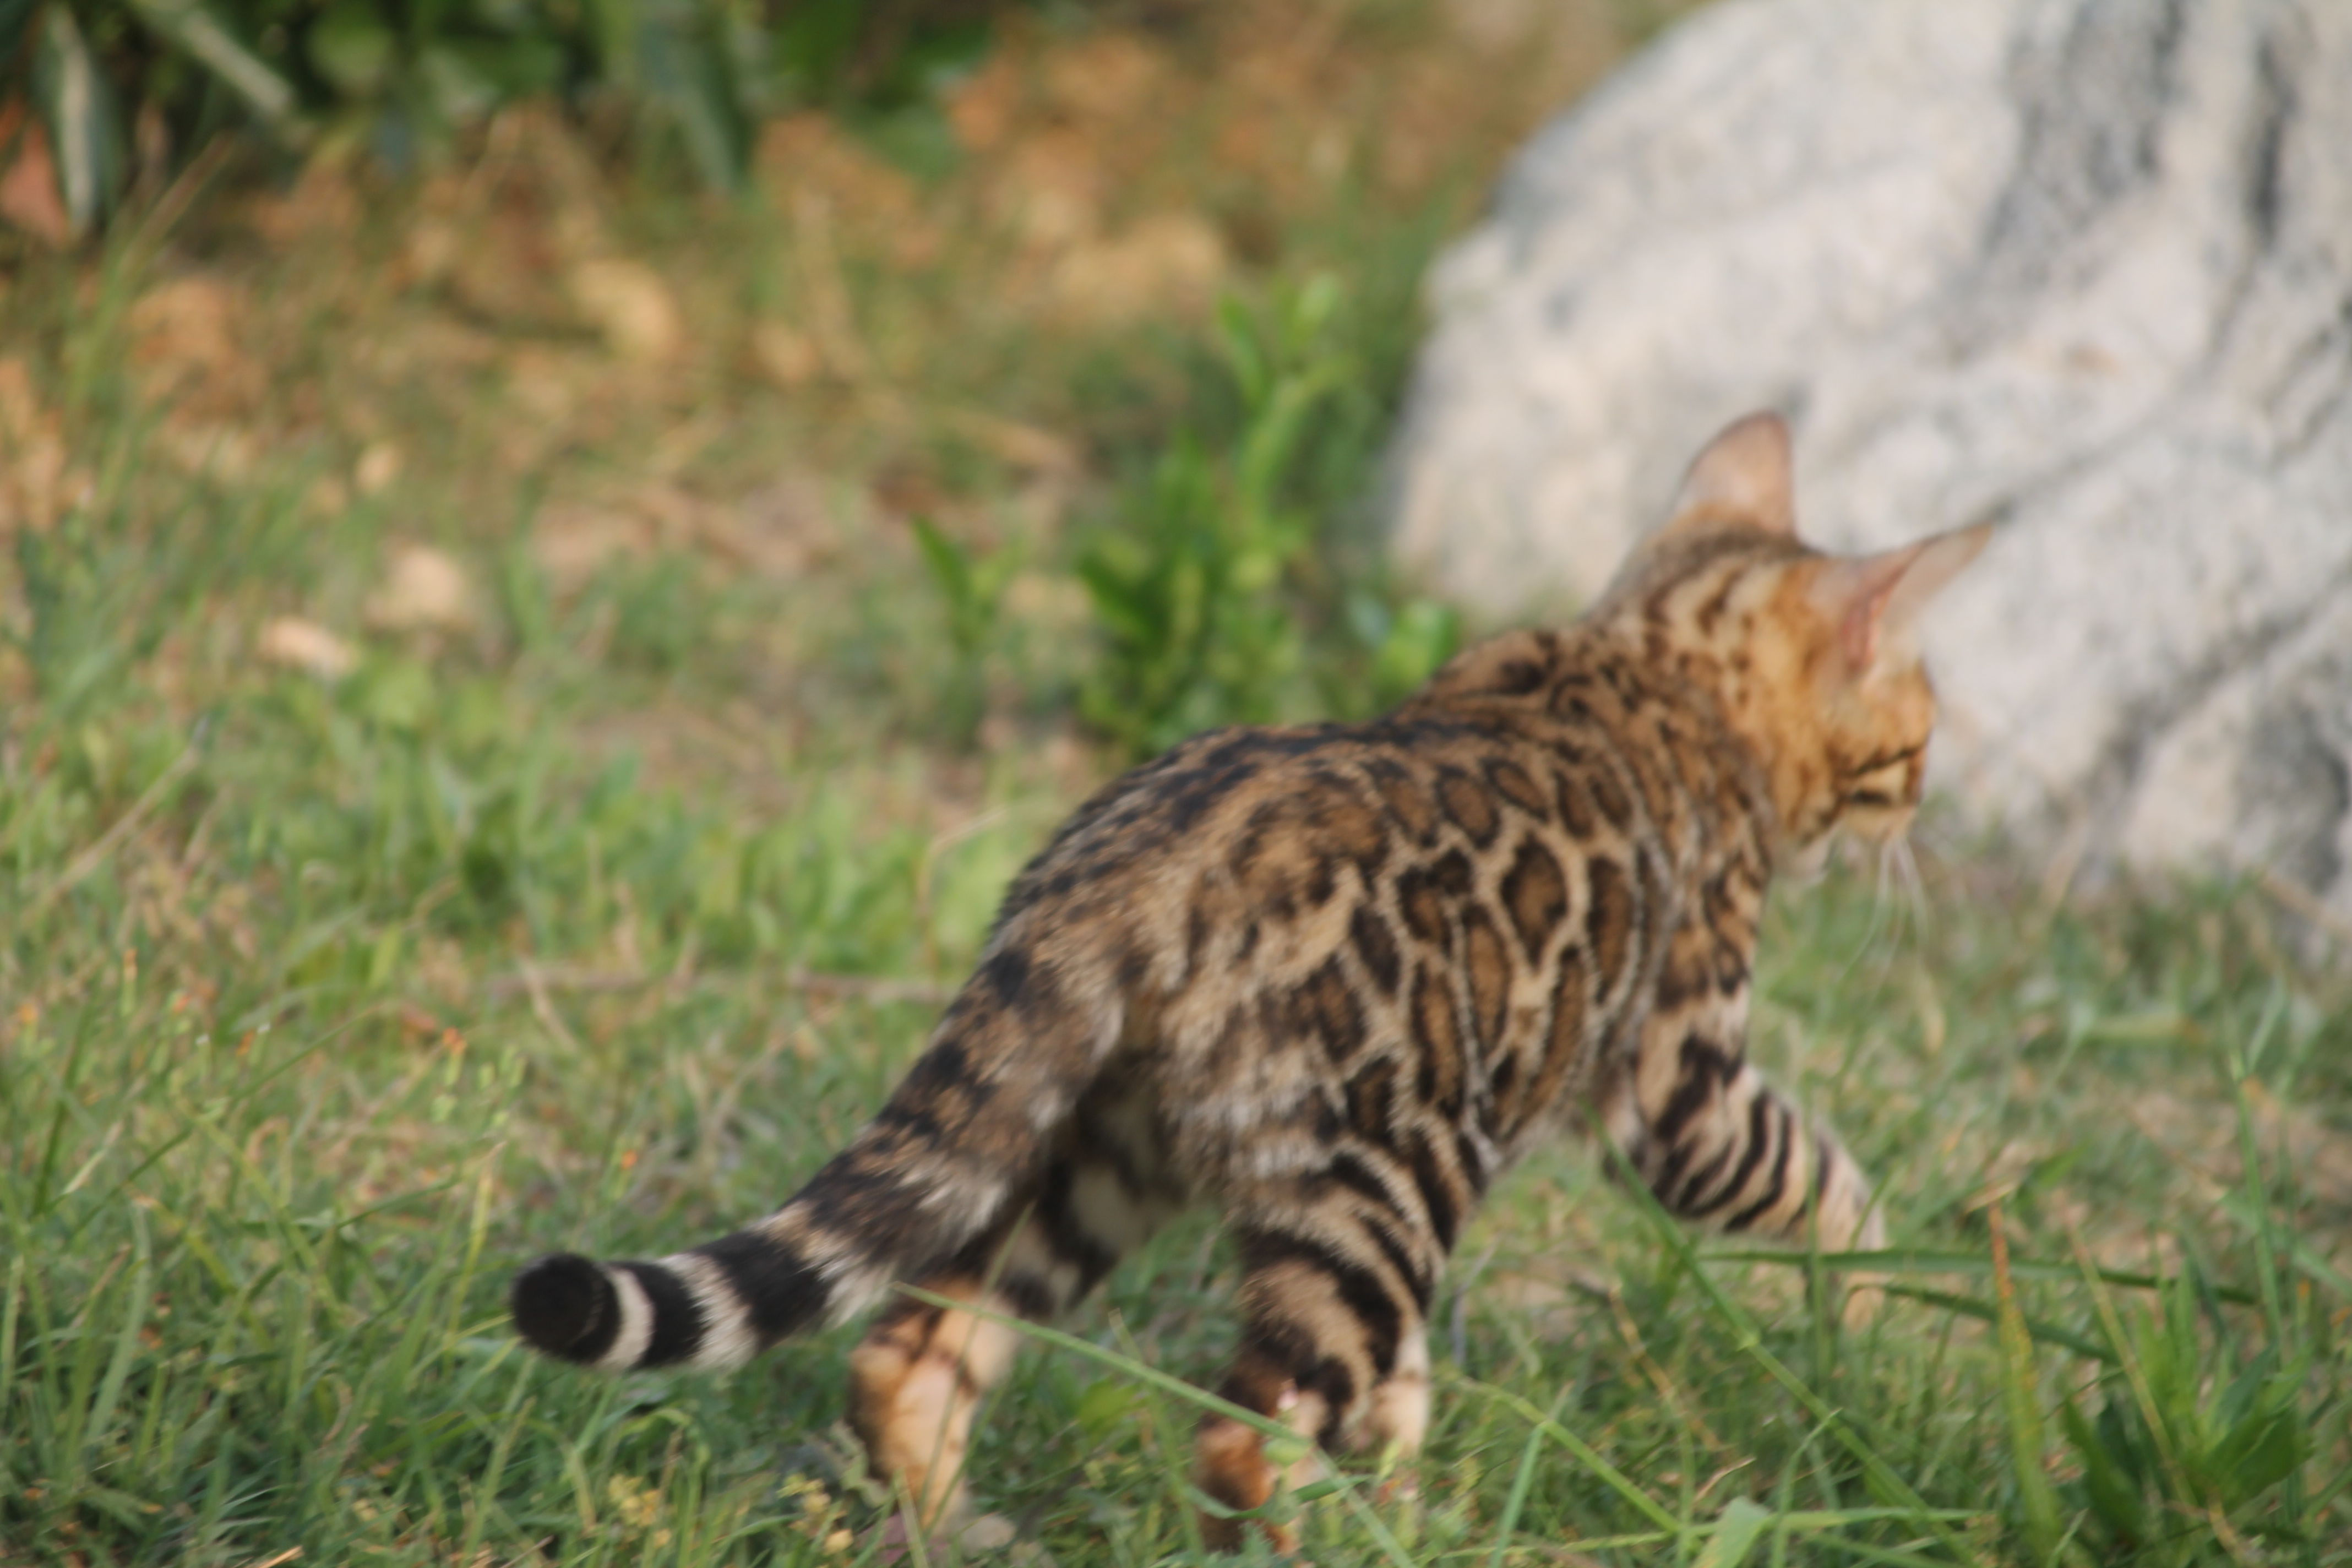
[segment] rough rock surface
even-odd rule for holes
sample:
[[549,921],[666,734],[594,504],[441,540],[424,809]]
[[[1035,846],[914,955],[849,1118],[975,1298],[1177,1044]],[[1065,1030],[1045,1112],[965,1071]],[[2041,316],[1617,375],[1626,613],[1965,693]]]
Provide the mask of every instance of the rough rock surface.
[[1795,423],[1801,525],[1839,548],[1883,545],[1988,516],[2007,522],[1985,557],[1939,605],[1928,640],[1947,711],[1936,780],[1974,815],[2072,854],[2272,872],[2352,915],[2352,3],[2320,0],[1729,0],[1697,15],[1535,140],[1507,177],[1489,221],[1447,256],[1432,281],[1437,321],[1398,447],[1394,547],[1424,581],[1500,616],[1589,597],[1670,495],[1681,464],[1727,417],[1778,406]]

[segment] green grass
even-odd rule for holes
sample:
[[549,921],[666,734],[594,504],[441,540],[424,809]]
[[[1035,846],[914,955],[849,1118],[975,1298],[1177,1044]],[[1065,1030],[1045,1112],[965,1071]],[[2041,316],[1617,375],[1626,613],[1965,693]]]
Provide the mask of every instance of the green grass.
[[[506,1277],[542,1249],[666,1250],[772,1207],[877,1105],[978,946],[1003,883],[1118,752],[1071,726],[1083,693],[1139,689],[1154,644],[1097,652],[1072,574],[1157,484],[1242,485],[1290,550],[1291,510],[1341,515],[1396,385],[1400,290],[1437,228],[1429,219],[1397,248],[1309,254],[1349,288],[1342,420],[1280,485],[1248,474],[1252,418],[1197,331],[1068,346],[1024,365],[1000,410],[1074,421],[1100,473],[1066,533],[1013,521],[1017,475],[947,428],[891,437],[772,404],[717,370],[675,395],[730,411],[702,462],[726,475],[782,442],[851,474],[916,462],[946,502],[929,540],[872,525],[805,573],[744,573],[677,543],[559,582],[529,546],[533,499],[579,468],[625,473],[659,442],[628,422],[517,477],[485,456],[510,413],[477,382],[394,390],[381,415],[424,460],[383,492],[318,499],[352,454],[333,431],[291,436],[239,472],[184,473],[162,456],[168,426],[125,377],[122,323],[152,263],[129,241],[94,285],[28,272],[0,303],[0,340],[32,364],[89,484],[54,526],[16,529],[0,589],[0,1563],[711,1563],[878,1562],[876,1505],[839,1426],[848,1331],[782,1348],[735,1378],[593,1378],[520,1353],[503,1323]],[[1369,1464],[1290,1508],[1317,1563],[2352,1563],[2352,986],[2297,952],[2257,893],[2209,886],[2046,900],[2002,858],[1931,831],[1925,904],[1886,903],[1865,872],[1780,896],[1766,937],[1754,1049],[1837,1122],[1885,1187],[1895,1297],[1870,1329],[1837,1329],[1809,1260],[1695,1245],[1567,1146],[1515,1174],[1465,1240],[1436,1310],[1437,1412],[1414,1502],[1386,1500]],[[1156,1239],[993,1396],[974,1461],[979,1500],[1065,1567],[1181,1561],[1196,1552],[1185,1444],[1235,1333],[1231,1258],[1201,1219]],[[1348,709],[1380,694],[1395,605],[1370,574],[1323,544],[1296,552],[1278,602],[1308,628],[1283,689],[1211,700]],[[452,550],[478,591],[462,630],[358,631],[384,552],[420,537]],[[254,627],[296,611],[348,630],[361,662],[333,682],[257,662]],[[932,321],[923,289],[861,280],[867,321]],[[740,286],[782,266],[757,215],[734,220]],[[941,403],[974,402],[1010,361],[943,367]],[[1167,552],[1224,550],[1196,510],[1170,515]],[[340,398],[336,329],[325,314],[304,352]],[[1255,309],[1295,300],[1304,264],[1244,284]],[[1119,568],[1159,593],[1149,536]],[[648,246],[686,218],[647,197]]]

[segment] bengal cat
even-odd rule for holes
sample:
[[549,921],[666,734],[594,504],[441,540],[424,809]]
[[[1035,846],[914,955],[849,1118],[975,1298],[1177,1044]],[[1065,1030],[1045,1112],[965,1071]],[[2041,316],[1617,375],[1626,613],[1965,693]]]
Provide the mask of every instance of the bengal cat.
[[[1730,426],[1696,458],[1667,523],[1634,552],[1601,602],[1568,629],[1510,632],[1462,653],[1400,709],[1367,723],[1211,731],[1108,784],[1080,808],[1013,885],[983,954],[919,1059],[873,1121],[777,1212],[730,1236],[649,1263],[542,1257],[513,1283],[515,1324],[541,1351],[607,1370],[677,1363],[731,1368],[782,1339],[883,1301],[896,1280],[1041,1322],[1070,1308],[1159,1225],[1196,1200],[1218,1205],[1238,1242],[1245,1331],[1221,1392],[1324,1445],[1416,1448],[1427,1422],[1432,1290],[1463,1226],[1497,1175],[1538,1140],[1596,1124],[1672,1212],[1726,1230],[1871,1249],[1883,1237],[1865,1178],[1832,1134],[1770,1088],[1743,1055],[1752,958],[1769,876],[1842,827],[1880,842],[1904,833],[1917,804],[1935,703],[1911,634],[1918,608],[1984,545],[1983,526],[1862,558],[1819,554],[1794,533],[1788,434],[1780,418],[1758,415]],[[1017,1336],[997,1322],[897,1297],[851,1357],[854,1426],[926,1524],[953,1516],[974,1405],[1007,1369]],[[1277,1483],[1255,1428],[1211,1416],[1197,1434],[1197,1480],[1231,1510],[1259,1508]]]

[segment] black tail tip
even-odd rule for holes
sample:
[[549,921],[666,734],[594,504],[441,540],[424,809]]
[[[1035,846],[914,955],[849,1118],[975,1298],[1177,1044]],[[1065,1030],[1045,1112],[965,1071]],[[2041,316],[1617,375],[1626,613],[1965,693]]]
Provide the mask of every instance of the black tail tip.
[[580,1363],[595,1363],[609,1350],[619,1331],[620,1309],[616,1289],[602,1268],[587,1258],[569,1253],[547,1255],[528,1265],[516,1278],[510,1290],[510,1310],[515,1327],[523,1339],[543,1352]]

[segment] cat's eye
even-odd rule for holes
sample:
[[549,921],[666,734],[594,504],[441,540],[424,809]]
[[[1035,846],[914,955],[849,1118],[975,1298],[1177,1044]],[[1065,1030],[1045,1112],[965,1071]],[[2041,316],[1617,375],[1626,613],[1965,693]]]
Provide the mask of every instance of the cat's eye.
[[1870,758],[1849,773],[1843,793],[1843,802],[1848,808],[1895,810],[1913,805],[1913,768],[1921,747],[1916,745]]

